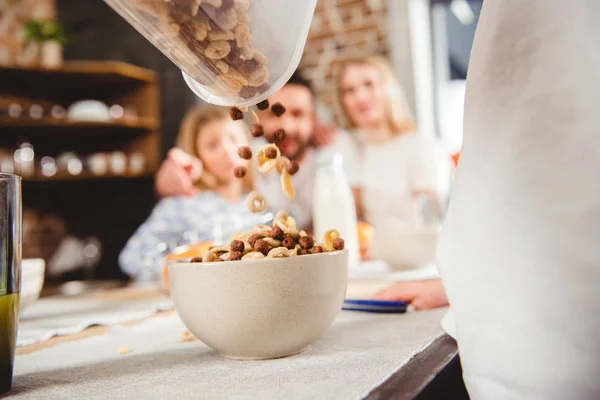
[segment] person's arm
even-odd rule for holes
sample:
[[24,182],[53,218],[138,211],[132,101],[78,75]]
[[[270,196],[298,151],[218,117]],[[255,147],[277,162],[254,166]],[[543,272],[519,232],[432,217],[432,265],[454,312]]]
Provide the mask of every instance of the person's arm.
[[410,303],[416,310],[422,310],[448,306],[448,301],[445,290],[440,279],[430,279],[432,280],[412,281],[406,281],[394,283],[391,287],[383,290],[375,295],[373,299],[377,300],[398,301],[402,301]]
[[178,148],[173,148],[168,153],[167,157],[162,163],[155,177],[155,189],[159,197],[182,196],[192,196],[198,193],[198,189],[194,186],[194,182],[198,181],[202,174],[203,169],[201,161]]
[[[132,277],[136,278],[144,274],[145,269],[150,268],[155,268],[157,264],[164,262],[164,254],[160,255],[158,247],[160,243],[172,238],[180,236],[185,231],[185,227],[180,208],[178,199],[174,198],[168,198],[160,201],[155,207],[152,213],[149,217],[136,231],[126,244],[119,256],[119,264],[123,272]],[[152,258],[153,264],[147,265],[148,261],[146,257]]]

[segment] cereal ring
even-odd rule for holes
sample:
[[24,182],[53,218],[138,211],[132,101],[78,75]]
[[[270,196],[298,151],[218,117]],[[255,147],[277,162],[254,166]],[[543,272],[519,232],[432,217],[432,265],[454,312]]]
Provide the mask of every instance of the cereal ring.
[[285,234],[290,234],[288,233],[292,230],[296,230],[296,235],[298,234],[297,230],[297,226],[295,220],[291,217],[287,216],[284,220],[284,218],[276,218],[274,222],[277,226],[278,226],[283,230]]
[[286,221],[288,220],[289,214],[284,210],[280,210],[275,216],[273,221],[273,225],[275,225],[275,222],[279,220]]
[[333,243],[335,239],[340,238],[340,235],[338,231],[334,229],[331,229],[324,234],[323,242],[323,246],[324,250],[329,252],[334,250],[334,246]]
[[243,12],[248,11],[250,5],[249,0],[235,0],[235,6],[234,4],[235,9]]
[[[250,44],[245,44],[245,45],[241,47],[241,58],[245,60],[250,60],[254,57],[255,51],[252,46],[248,45]],[[268,75],[268,70],[267,73]]]
[[239,47],[243,47],[243,46],[251,41],[251,37],[249,29],[247,25],[243,24],[239,24],[234,30],[234,34],[237,46]]
[[290,255],[290,250],[284,247],[278,247],[270,250],[266,257],[269,258],[278,258],[289,257]]
[[274,239],[270,237],[264,237],[263,239],[270,247],[275,248],[276,248],[281,246],[281,241]]
[[293,200],[295,196],[294,188],[293,186],[292,179],[292,175],[289,174],[286,169],[283,169],[281,175],[281,185],[284,192],[288,199]]
[[253,233],[257,234],[259,236],[258,239],[269,236],[270,238],[271,230],[271,229],[273,229],[266,225],[258,225],[253,229]]
[[230,53],[231,49],[230,44],[224,40],[216,41],[210,43],[206,49],[205,54],[207,58],[214,59],[222,59],[226,57]]
[[251,232],[236,232],[231,235],[231,242],[238,240],[241,241],[246,242],[251,234]]
[[262,53],[258,51],[255,51],[252,59],[256,60],[259,64],[266,65],[268,64],[268,58]]
[[[257,154],[258,166],[260,172],[265,173],[269,172],[275,168],[277,164],[278,160],[281,155],[279,149],[276,145],[272,144],[266,144],[259,149]],[[276,157],[273,159],[266,157],[266,150],[269,148],[274,148],[276,152]]]
[[305,232],[307,231],[301,230],[299,232],[299,236],[302,237],[308,236],[309,235]]
[[259,86],[263,83],[267,81],[269,76],[269,71],[266,67],[263,67],[259,68],[250,75],[248,79],[249,85],[254,86]]
[[203,263],[208,262],[214,262],[218,261],[218,257],[219,258],[217,254],[210,251],[208,251],[203,255],[202,260]]
[[203,2],[212,6],[216,8],[220,8],[222,5],[223,0],[202,0]]
[[242,260],[255,259],[261,259],[266,257],[261,253],[256,251],[253,251],[248,253],[242,257]]
[[212,41],[223,40],[227,41],[228,40],[233,40],[235,37],[233,31],[229,30],[211,30],[208,34],[208,38]]
[[236,11],[233,9],[231,9],[226,12],[222,14],[222,19],[220,19],[219,27],[223,30],[231,30],[235,28],[238,23],[238,19]]
[[207,38],[209,30],[207,24],[203,22],[199,23],[195,28],[194,36],[196,40],[201,42]]
[[228,89],[230,88],[238,91],[248,84],[247,79],[242,75],[238,73],[234,70],[230,68],[229,72],[218,78],[225,84]]
[[263,196],[258,193],[255,190],[248,195],[247,200],[247,206],[249,210],[250,211],[254,213],[258,213],[264,211],[266,207],[266,202]]
[[218,253],[230,252],[231,250],[229,246],[219,246],[218,247],[214,247],[208,251]]
[[287,157],[283,156],[281,156],[278,160],[276,167],[277,172],[280,174],[282,173],[284,169],[287,169],[287,167],[290,163],[290,161]]

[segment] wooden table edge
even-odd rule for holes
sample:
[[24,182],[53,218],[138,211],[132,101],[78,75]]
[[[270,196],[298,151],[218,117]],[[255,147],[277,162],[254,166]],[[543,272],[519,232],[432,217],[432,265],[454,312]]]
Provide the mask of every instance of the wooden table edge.
[[458,355],[458,350],[456,341],[445,333],[437,338],[428,346],[400,368],[381,384],[369,392],[364,400],[374,400],[393,399],[397,400],[412,399],[416,398]]

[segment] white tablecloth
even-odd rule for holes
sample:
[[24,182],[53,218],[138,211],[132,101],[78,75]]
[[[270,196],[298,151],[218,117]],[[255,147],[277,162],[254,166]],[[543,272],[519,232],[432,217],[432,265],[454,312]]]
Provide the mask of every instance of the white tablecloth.
[[[179,337],[184,328],[176,314],[154,317],[138,325],[127,327],[117,326],[105,334],[74,342],[63,343],[28,355],[17,356],[13,391],[8,397],[12,399],[138,399],[186,399],[190,398],[209,399],[360,399],[380,384],[442,333],[440,322],[446,308],[431,311],[388,315],[353,312],[343,312],[321,339],[300,355],[276,360],[258,361],[234,361],[222,358],[199,341],[181,342]],[[118,352],[125,345],[130,351],[127,355]]]
[[125,301],[119,298],[107,298],[90,296],[82,297],[65,297],[51,297],[42,299],[23,310],[20,317],[17,340],[17,346],[19,347],[47,340],[51,337],[74,334],[94,325],[114,325],[129,321],[148,317],[161,310],[168,310],[173,308],[172,301],[166,296],[152,296],[140,299],[129,299]]

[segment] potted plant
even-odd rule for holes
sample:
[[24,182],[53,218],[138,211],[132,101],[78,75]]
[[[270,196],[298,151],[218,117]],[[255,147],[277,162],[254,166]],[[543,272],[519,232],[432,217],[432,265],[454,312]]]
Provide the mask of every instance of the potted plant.
[[69,39],[63,26],[59,22],[51,20],[30,20],[24,25],[26,41],[24,55],[27,64],[36,64],[46,68],[59,68],[62,64],[62,47]]

